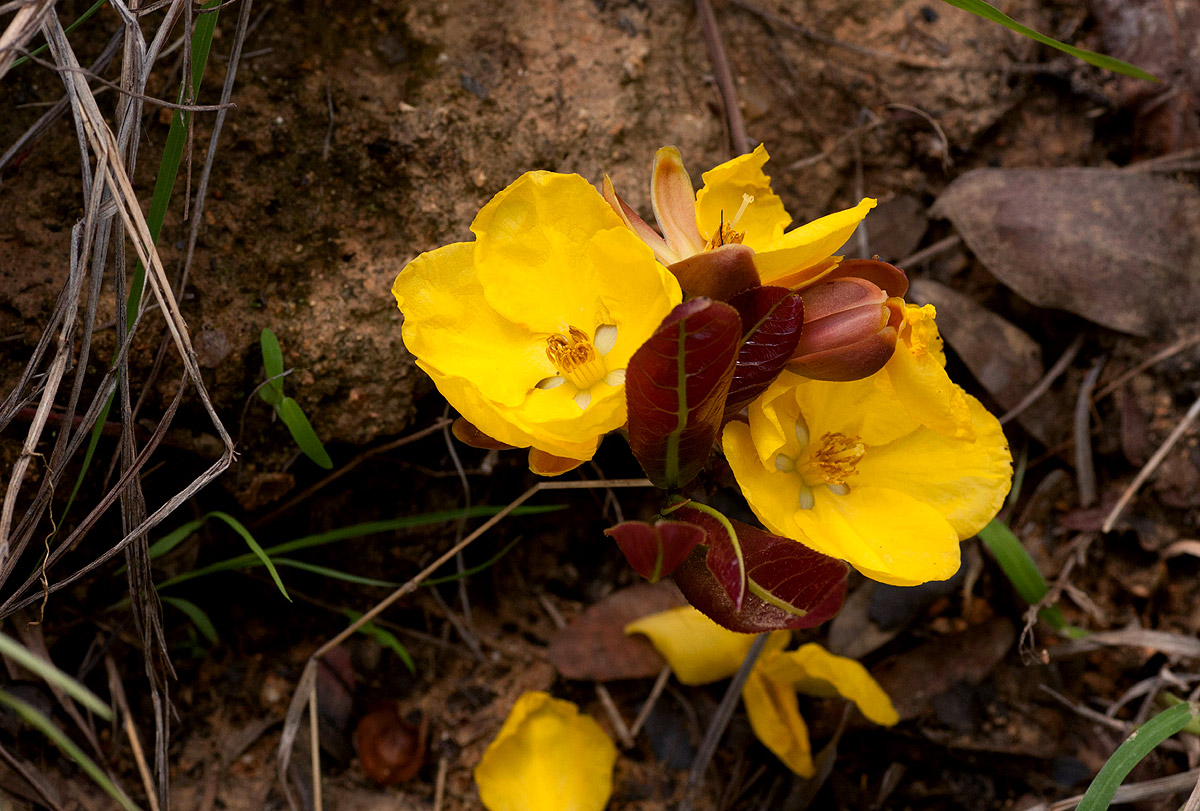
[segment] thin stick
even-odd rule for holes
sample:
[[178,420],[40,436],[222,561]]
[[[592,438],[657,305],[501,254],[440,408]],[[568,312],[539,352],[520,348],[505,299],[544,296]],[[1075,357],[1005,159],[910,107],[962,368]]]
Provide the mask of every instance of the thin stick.
[[315,811],[323,811],[323,806],[321,788],[318,706],[316,688],[316,679],[311,682],[309,707],[310,713],[310,739],[313,800]]
[[758,635],[752,644],[741,666],[731,681],[708,727],[689,772],[687,791],[679,811],[690,811],[711,760],[740,700],[742,690],[755,664],[765,645],[769,635],[764,633]]
[[137,730],[134,724],[123,685],[114,660],[110,655],[105,657],[105,666],[108,674],[110,690],[119,710],[123,717],[123,727],[134,757],[147,799],[152,811],[159,811],[160,807],[154,785],[154,781],[149,769]]
[[962,238],[956,234],[952,234],[924,248],[897,262],[897,266],[903,268],[921,264],[944,252],[953,248],[962,243]]
[[1041,397],[1067,368],[1083,346],[1084,333],[1080,332],[1051,368],[1026,395],[1023,399],[1000,418],[1000,424],[1004,425],[1022,413]]
[[735,85],[727,55],[721,39],[714,12],[709,0],[696,0],[696,7],[704,37],[706,42],[714,74],[722,99],[729,130],[729,135],[732,152],[735,156],[745,154],[750,151],[749,143]]
[[648,718],[665,688],[671,673],[670,665],[664,665],[657,677],[653,687],[629,730],[630,736],[635,739]]
[[1197,398],[1184,417],[1154,454],[1141,469],[1109,513],[1102,526],[1102,531],[1107,533],[1111,530],[1116,520],[1140,488],[1161,463],[1169,452],[1200,414],[1200,398]]
[[447,760],[444,756],[439,759],[435,783],[435,794],[434,798],[433,811],[441,811],[444,799],[445,787],[448,769],[448,764]]
[[1200,332],[1198,334],[1183,338],[1140,363],[1100,389],[1094,396],[1093,402],[1097,402],[1113,393],[1133,377],[1151,367],[1183,351],[1200,342]]
[[315,693],[309,694],[314,689],[318,660],[330,650],[340,644],[401,598],[412,592],[425,580],[456,555],[492,528],[530,498],[543,491],[629,487],[653,487],[648,479],[621,479],[596,481],[540,481],[507,505],[465,538],[442,554],[436,560],[357,619],[311,654],[301,675],[286,714],[277,760],[277,775],[290,804],[295,808],[297,804],[287,780],[287,772],[292,747],[295,741],[304,709],[310,701],[315,705]]
[[1101,357],[1095,363],[1082,382],[1077,397],[1074,416],[1075,467],[1081,507],[1087,508],[1094,504],[1098,497],[1091,442],[1090,416],[1091,406],[1091,395],[1107,358]]

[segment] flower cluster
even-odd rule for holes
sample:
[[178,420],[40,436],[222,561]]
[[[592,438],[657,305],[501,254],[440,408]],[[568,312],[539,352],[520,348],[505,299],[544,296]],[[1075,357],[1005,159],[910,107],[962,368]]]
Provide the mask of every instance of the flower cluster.
[[[907,276],[884,262],[835,256],[876,203],[873,199],[795,228],[764,171],[768,152],[762,146],[704,173],[697,193],[676,148],[659,149],[651,173],[651,197],[657,229],[646,222],[605,177],[600,191],[580,176],[541,172],[526,173],[482,208],[471,227],[476,239],[421,254],[400,273],[392,290],[404,314],[403,337],[409,350],[461,417],[454,430],[460,439],[479,446],[528,448],[531,471],[558,475],[591,458],[604,434],[626,427],[631,448],[652,482],[676,494],[708,465],[713,447],[720,448],[750,508],[771,534],[843,562],[876,580],[905,586],[948,578],[959,566],[959,542],[977,532],[997,512],[1011,481],[1011,458],[997,420],[949,378],[932,308],[906,304]],[[672,573],[694,603],[706,577],[729,596],[727,610],[705,609],[726,627],[745,628],[734,614],[763,609],[774,627],[791,627],[845,584],[836,575],[800,594],[772,587],[752,562],[766,554],[724,519],[708,529],[686,521],[628,522],[610,531],[631,561],[654,560],[652,579]]]

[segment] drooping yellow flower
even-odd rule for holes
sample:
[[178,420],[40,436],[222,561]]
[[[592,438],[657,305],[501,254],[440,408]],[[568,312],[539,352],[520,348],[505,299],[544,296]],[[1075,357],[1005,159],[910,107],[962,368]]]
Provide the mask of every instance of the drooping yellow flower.
[[[786,631],[773,633],[743,687],[742,696],[754,734],[794,772],[805,778],[815,773],[807,727],[799,711],[798,692],[817,697],[841,696],[857,705],[865,717],[877,724],[891,726],[900,720],[889,697],[858,661],[831,654],[818,644],[806,644],[793,651],[783,652],[791,635]],[[728,678],[737,670],[754,640],[753,635],[739,634],[722,628],[695,609],[687,605],[642,618],[626,627],[626,633],[644,633],[662,654],[680,681],[686,684],[701,684]],[[741,651],[735,659],[730,654]]]
[[602,435],[626,423],[624,372],[629,359],[682,297],[676,280],[655,259],[651,250],[629,231],[593,187],[581,176],[531,171],[498,194],[480,211],[472,225],[475,242],[454,244],[419,255],[398,276],[392,290],[404,315],[403,336],[407,347],[453,407],[486,436],[517,447],[530,447],[534,471],[539,453],[581,462],[591,458]]
[[490,811],[601,811],[606,807],[613,788],[612,774],[617,754],[616,747],[597,722],[589,716],[580,714],[577,706],[570,702],[553,698],[545,692],[527,692],[519,698],[497,736],[487,748],[474,772],[483,805]]
[[732,159],[701,175],[704,185],[696,194],[677,148],[664,146],[656,155],[651,182],[652,199],[661,237],[622,202],[606,178],[605,197],[631,228],[653,248],[658,258],[679,275],[687,293],[711,295],[703,286],[699,293],[689,289],[688,279],[696,278],[698,285],[727,266],[721,263],[693,262],[693,258],[719,251],[732,244],[750,248],[760,284],[799,288],[808,286],[835,268],[842,257],[833,255],[845,244],[876,201],[865,197],[858,205],[786,231],[792,221],[762,168],[770,156],[761,144],[752,153]]
[[996,514],[1011,484],[1011,456],[998,421],[975,399],[959,391],[969,414],[970,439],[928,428],[876,379],[884,372],[859,381],[833,383],[808,380],[786,370],[749,408],[749,424],[731,421],[722,433],[725,455],[752,510],[771,532],[798,540],[819,552],[845,560],[871,579],[896,585],[911,585],[950,578],[959,568],[959,542],[977,532]]

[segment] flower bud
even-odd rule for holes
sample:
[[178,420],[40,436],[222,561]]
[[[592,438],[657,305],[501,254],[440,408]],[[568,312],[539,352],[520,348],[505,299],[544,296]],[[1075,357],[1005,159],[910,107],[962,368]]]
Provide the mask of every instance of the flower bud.
[[856,276],[846,276],[821,282],[800,292],[804,305],[804,321],[799,341],[787,368],[809,378],[833,381],[847,381],[861,379],[878,371],[893,355],[904,312],[903,298],[893,296],[873,282]]

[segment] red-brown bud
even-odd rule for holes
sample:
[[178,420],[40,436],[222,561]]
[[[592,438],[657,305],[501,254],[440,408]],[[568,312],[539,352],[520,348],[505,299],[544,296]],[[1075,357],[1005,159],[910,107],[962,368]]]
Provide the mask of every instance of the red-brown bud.
[[429,720],[423,718],[416,728],[401,717],[399,701],[386,701],[380,703],[361,719],[355,731],[354,740],[364,772],[373,780],[382,785],[394,785],[410,779],[415,776],[424,762]]
[[847,381],[861,379],[878,371],[893,355],[904,312],[903,299],[888,292],[874,282],[858,276],[843,276],[820,282],[801,291],[804,307],[804,321],[799,341],[787,368],[808,378],[833,381]]
[[759,285],[760,281],[754,259],[754,251],[745,245],[733,243],[700,252],[669,265],[668,269],[675,275],[684,293],[690,297],[705,297],[720,301],[726,301],[742,291]]

